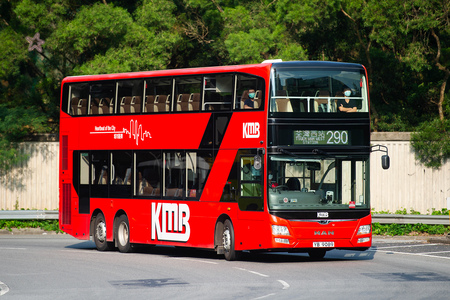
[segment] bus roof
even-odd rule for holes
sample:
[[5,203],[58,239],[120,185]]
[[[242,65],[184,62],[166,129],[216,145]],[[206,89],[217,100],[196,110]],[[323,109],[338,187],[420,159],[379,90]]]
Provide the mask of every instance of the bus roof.
[[155,77],[191,75],[199,74],[237,72],[249,72],[254,74],[259,73],[268,73],[271,67],[278,68],[290,68],[294,67],[303,68],[335,68],[358,69],[362,69],[364,68],[361,64],[322,61],[287,61],[285,62],[272,60],[258,64],[257,64],[222,66],[200,67],[196,68],[171,69],[152,71],[146,71],[121,73],[90,75],[69,76],[63,79],[63,83],[68,82],[95,81],[107,80],[128,79],[150,77]]
[[272,67],[275,68],[325,68],[327,69],[336,68],[343,69],[341,68],[350,69],[365,69],[361,64],[353,63],[338,62],[326,61],[288,61],[286,62],[276,62],[272,63]]
[[171,69],[152,71],[107,74],[72,76],[64,78],[63,82],[95,81],[100,80],[108,80],[127,79],[151,77],[179,76],[188,75],[215,73],[244,72],[245,73],[251,71],[250,73],[268,73],[271,65],[270,63],[265,63],[263,64],[235,65],[229,66],[219,66],[205,67],[193,68],[175,69]]

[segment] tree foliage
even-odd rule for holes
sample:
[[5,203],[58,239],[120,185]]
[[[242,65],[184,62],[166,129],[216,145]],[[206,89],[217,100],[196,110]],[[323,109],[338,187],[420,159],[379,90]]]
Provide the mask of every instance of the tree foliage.
[[444,120],[436,119],[429,123],[425,123],[420,126],[418,132],[412,134],[411,141],[412,146],[415,150],[418,158],[426,167],[439,168],[446,160],[450,159],[450,120],[448,119]]
[[[432,145],[436,139],[448,146],[448,119],[450,110],[448,81],[450,76],[450,0],[421,1],[417,0],[307,0],[301,1],[279,0],[132,0],[128,1],[108,0],[0,0],[0,38],[2,45],[0,52],[0,162],[9,164],[19,157],[14,145],[28,134],[58,130],[58,111],[61,81],[65,76],[216,65],[259,63],[266,59],[279,58],[286,60],[327,60],[363,63],[369,72],[373,131],[417,131],[413,143],[420,159],[427,164],[437,165],[448,157],[448,151],[434,151]],[[37,32],[45,42],[42,53],[28,50],[27,36],[32,38]]]

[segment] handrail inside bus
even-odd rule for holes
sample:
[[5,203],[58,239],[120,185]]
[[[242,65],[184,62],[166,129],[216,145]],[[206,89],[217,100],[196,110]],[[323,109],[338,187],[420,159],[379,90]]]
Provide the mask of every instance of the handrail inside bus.
[[279,99],[300,100],[307,100],[307,112],[311,112],[311,106],[310,108],[311,99],[315,100],[316,99],[327,99],[327,112],[335,112],[331,110],[332,104],[332,100],[346,99],[363,100],[363,97],[346,97],[316,96],[306,96],[308,97],[300,96],[273,96],[270,98],[275,99]]

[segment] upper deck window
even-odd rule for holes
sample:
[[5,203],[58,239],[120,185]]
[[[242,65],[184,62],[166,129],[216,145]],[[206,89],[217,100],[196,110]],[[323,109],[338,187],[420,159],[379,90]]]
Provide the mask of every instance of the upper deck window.
[[[367,81],[363,70],[357,70],[313,68],[280,68],[272,71],[270,113],[344,113],[344,109],[338,107],[351,108],[351,112],[368,112],[368,104]],[[343,92],[347,91],[346,96]]]
[[170,108],[172,89],[172,78],[150,78],[145,81],[145,92],[143,112],[147,113],[160,112],[169,112]]
[[191,111],[198,111],[200,106],[200,97],[202,89],[202,76],[188,76],[186,77],[180,77],[175,79],[175,101],[173,111],[184,111],[182,112]]
[[264,80],[258,77],[245,75],[237,75],[237,86],[236,91],[237,99],[235,105],[235,109],[259,109],[264,107],[264,97],[265,93],[264,86]]
[[63,84],[63,99],[61,103],[61,110],[73,116],[109,115],[116,114],[136,114],[201,112],[242,110],[247,109],[264,110],[265,82],[263,78],[252,75],[233,73],[217,73],[188,76],[175,76],[144,78],[138,78],[123,80],[110,80],[90,82]]
[[143,80],[126,80],[124,81],[120,81],[117,83],[118,91],[119,106],[118,113],[140,113],[142,110],[142,106],[143,84]]
[[204,99],[203,110],[221,110],[230,111],[232,104],[234,88],[233,83],[233,78],[232,74],[213,74],[209,75],[205,75],[204,80]]
[[114,113],[115,84],[111,82],[107,83],[90,83],[78,83],[69,85],[68,110],[69,114],[74,115],[89,115],[110,114]]

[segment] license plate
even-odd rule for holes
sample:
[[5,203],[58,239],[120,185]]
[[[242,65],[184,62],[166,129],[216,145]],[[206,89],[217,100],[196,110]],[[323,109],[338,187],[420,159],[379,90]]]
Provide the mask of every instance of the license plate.
[[327,248],[334,247],[334,242],[313,242],[313,247],[316,248]]

